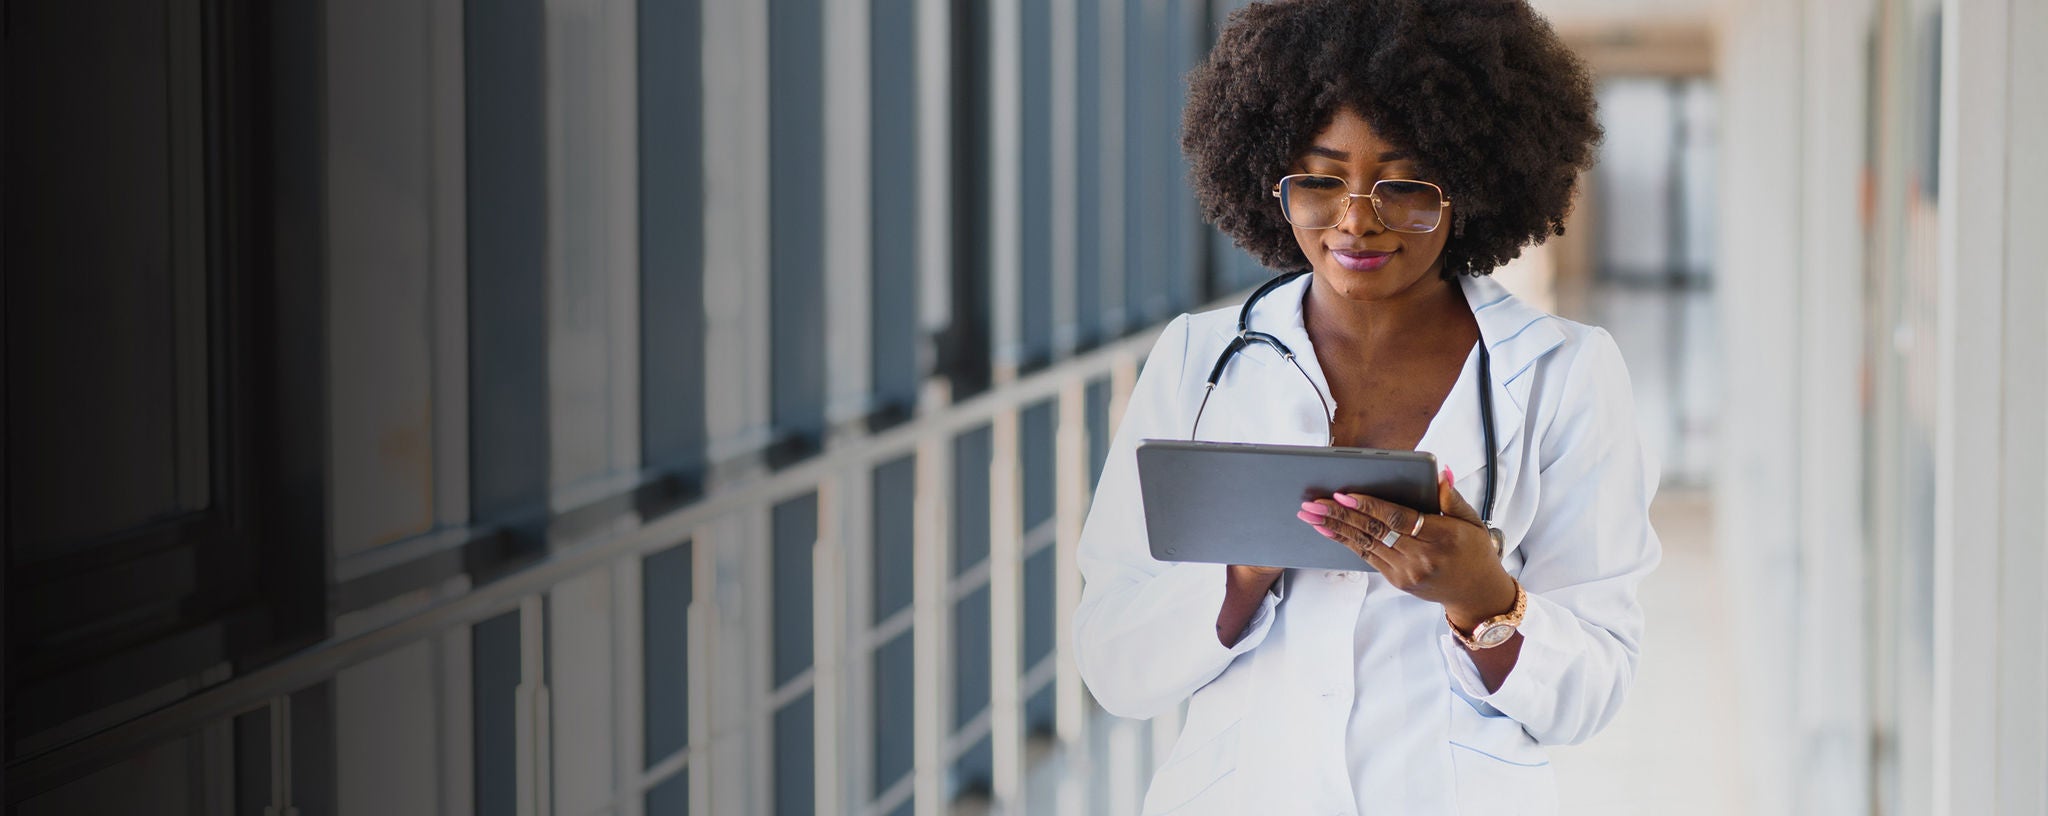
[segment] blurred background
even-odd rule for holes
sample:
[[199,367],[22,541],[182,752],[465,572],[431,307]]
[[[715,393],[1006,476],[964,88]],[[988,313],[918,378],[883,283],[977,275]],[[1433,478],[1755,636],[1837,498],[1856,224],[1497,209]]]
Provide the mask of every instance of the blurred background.
[[[5,788],[9,814],[1131,814],[1178,723],[1118,720],[1096,709],[1073,671],[1066,638],[1080,583],[1072,551],[1115,419],[1158,326],[1178,313],[1233,302],[1268,274],[1198,220],[1176,142],[1183,82],[1236,0],[4,0],[4,114]],[[1655,514],[1667,561],[1642,589],[1651,631],[1631,703],[1601,737],[1554,753],[1567,813],[2048,814],[2048,329],[2047,220],[2048,2],[2034,0],[1546,0],[1536,3],[1595,71],[1607,137],[1566,234],[1499,273],[1513,291],[1564,316],[1610,327],[1631,366],[1643,435],[1665,469]]]

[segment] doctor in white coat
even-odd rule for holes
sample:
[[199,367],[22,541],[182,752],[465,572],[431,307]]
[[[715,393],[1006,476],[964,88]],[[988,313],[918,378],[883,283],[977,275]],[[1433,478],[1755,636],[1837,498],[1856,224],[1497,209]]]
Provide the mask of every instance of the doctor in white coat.
[[[1520,2],[1425,4],[1298,0],[1250,6],[1235,15],[1206,64],[1191,75],[1185,144],[1206,214],[1269,266],[1311,270],[1270,290],[1250,310],[1247,328],[1278,340],[1295,358],[1257,342],[1232,357],[1211,389],[1211,367],[1239,333],[1237,308],[1180,316],[1163,329],[1120,420],[1078,549],[1086,587],[1074,622],[1079,670],[1097,701],[1114,715],[1146,719],[1187,704],[1183,732],[1147,788],[1145,814],[1552,814],[1558,805],[1544,746],[1580,743],[1612,721],[1634,679],[1644,624],[1636,590],[1661,555],[1647,516],[1657,473],[1639,444],[1626,369],[1607,332],[1544,314],[1482,274],[1557,227],[1597,134],[1586,76],[1546,25]],[[1133,449],[1142,438],[1188,439],[1411,449],[1433,452],[1445,467],[1438,516],[1351,494],[1277,508],[1360,554],[1361,570],[1311,571],[1155,561],[1149,550]],[[1415,79],[1385,66],[1493,72],[1479,87],[1401,99]],[[1482,389],[1490,399],[1498,453],[1489,460],[1481,425]],[[1519,104],[1498,94],[1514,89],[1545,91],[1542,105]],[[1496,494],[1488,531],[1476,509],[1491,482]],[[1477,54],[1464,69],[1439,65],[1441,53]],[[1465,122],[1473,134],[1430,134],[1442,122]],[[1298,127],[1264,114],[1279,109],[1308,119]]]

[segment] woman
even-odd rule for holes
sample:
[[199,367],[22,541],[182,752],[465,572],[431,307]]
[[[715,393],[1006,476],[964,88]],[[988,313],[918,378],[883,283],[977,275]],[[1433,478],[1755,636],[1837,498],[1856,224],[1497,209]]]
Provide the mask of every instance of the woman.
[[[1575,184],[1599,136],[1589,78],[1549,27],[1521,1],[1298,0],[1253,5],[1235,13],[1207,62],[1192,73],[1182,141],[1206,217],[1271,268],[1309,272],[1277,285],[1251,307],[1249,324],[1293,349],[1292,361],[1257,343],[1235,356],[1212,391],[1205,383],[1214,360],[1239,333],[1236,308],[1180,317],[1167,326],[1144,368],[1119,427],[1079,547],[1086,588],[1075,620],[1079,670],[1099,703],[1118,716],[1149,718],[1188,703],[1184,730],[1147,790],[1145,813],[1546,813],[1558,807],[1543,745],[1580,743],[1611,721],[1633,679],[1643,624],[1636,588],[1660,557],[1647,514],[1656,474],[1636,438],[1627,371],[1606,332],[1547,315],[1516,299],[1485,274],[1561,228]],[[1210,440],[1433,451],[1442,465],[1439,516],[1354,494],[1279,508],[1359,554],[1360,570],[1321,572],[1155,561],[1149,553],[1133,454],[1138,440],[1190,436]],[[1480,423],[1482,390],[1491,403],[1498,455],[1489,461]],[[1473,507],[1492,480],[1498,541]]]

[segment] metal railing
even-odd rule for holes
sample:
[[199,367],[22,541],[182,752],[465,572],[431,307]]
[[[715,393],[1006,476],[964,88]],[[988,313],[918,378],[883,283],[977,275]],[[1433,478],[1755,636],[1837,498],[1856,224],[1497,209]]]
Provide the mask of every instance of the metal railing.
[[[837,441],[817,456],[786,469],[719,485],[699,501],[652,518],[620,520],[613,534],[549,553],[530,566],[369,631],[324,642],[99,732],[17,761],[8,769],[9,799],[18,803],[149,750],[254,711],[269,709],[273,801],[280,814],[290,808],[290,696],[373,660],[515,609],[536,609],[540,598],[573,579],[692,540],[695,593],[688,613],[691,732],[685,757],[649,769],[638,757],[614,756],[636,769],[617,778],[613,800],[637,798],[660,775],[741,756],[740,768],[718,767],[718,780],[744,779],[745,790],[711,790],[724,782],[691,785],[692,812],[724,812],[733,803],[761,809],[771,772],[760,768],[774,705],[788,694],[766,682],[731,682],[749,671],[713,663],[737,659],[763,666],[770,643],[756,613],[767,601],[753,596],[745,609],[720,609],[720,558],[742,552],[749,585],[765,585],[765,537],[747,531],[779,503],[816,491],[819,505],[812,602],[816,617],[812,668],[797,680],[813,693],[817,813],[887,812],[914,795],[919,815],[945,812],[953,797],[945,775],[963,750],[985,733],[995,742],[991,799],[1009,809],[1022,799],[1028,764],[1022,709],[1027,696],[1049,683],[1056,690],[1055,745],[1070,774],[1143,772],[1145,763],[1122,757],[1096,766],[1087,757],[1089,720],[1099,717],[1074,671],[1068,632],[1081,587],[1074,551],[1091,492],[1086,390],[1107,380],[1111,430],[1157,332],[1154,327],[877,434]],[[950,565],[953,439],[984,424],[993,428],[989,550],[985,572],[966,578],[990,594],[990,705],[965,730],[952,723],[950,617],[963,580]],[[844,522],[848,496],[862,496],[876,466],[908,456],[915,458],[914,600],[909,619],[858,624],[861,636],[842,643],[859,606],[835,577],[870,553],[855,544],[867,535]],[[847,709],[845,688],[881,636],[914,627],[916,702],[913,782],[871,792],[844,748],[857,747],[864,715]],[[1019,417],[1028,407],[1055,404],[1055,515],[1048,529],[1022,529]],[[1055,551],[1056,636],[1050,666],[1021,666],[1023,559],[1048,547]],[[546,708],[543,702],[518,708],[521,762],[520,797],[547,813]],[[1087,811],[1086,786],[1063,785],[1058,813]],[[738,738],[754,748],[712,759],[714,742]],[[1141,779],[1108,783],[1113,795],[1126,797],[1143,786]],[[522,699],[547,699],[528,674]],[[1147,739],[1124,734],[1117,744],[1147,744]],[[710,722],[723,712],[740,727]],[[471,780],[439,780],[439,785],[469,785]]]

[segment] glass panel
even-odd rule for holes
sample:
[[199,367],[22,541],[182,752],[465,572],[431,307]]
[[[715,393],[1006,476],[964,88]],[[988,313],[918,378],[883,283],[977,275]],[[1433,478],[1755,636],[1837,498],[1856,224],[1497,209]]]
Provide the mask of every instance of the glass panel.
[[1051,399],[1027,407],[1021,414],[1021,463],[1023,483],[1023,522],[1025,531],[1031,531],[1052,520],[1055,510],[1056,405]]
[[645,816],[687,816],[689,809],[689,775],[686,769],[664,780],[648,790],[645,799]]
[[987,707],[990,699],[991,652],[990,593],[987,586],[982,586],[960,600],[955,606],[954,634],[954,729],[964,726]]
[[987,3],[976,0],[954,0],[950,3],[951,127],[950,197],[951,277],[950,323],[938,345],[938,370],[950,380],[956,401],[987,389],[991,380],[989,259],[993,220],[988,203],[994,164],[990,141],[990,95],[987,91],[992,38]]
[[1048,546],[1026,559],[1023,567],[1024,627],[1020,644],[1023,670],[1028,673],[1039,661],[1052,653],[1055,643],[1055,605],[1056,549]]
[[236,716],[233,720],[235,811],[239,816],[266,816],[265,809],[271,805],[272,789],[270,739],[270,709],[265,707]]
[[1102,300],[1101,262],[1103,229],[1102,198],[1105,192],[1102,176],[1102,67],[1100,30],[1101,0],[1075,0],[1077,20],[1075,62],[1076,90],[1074,118],[1076,146],[1074,221],[1075,241],[1076,310],[1078,322],[1078,344],[1086,349],[1108,337],[1117,327],[1108,324]]
[[772,578],[773,686],[780,687],[811,666],[813,655],[813,552],[817,536],[817,505],[815,493],[784,502],[773,509],[772,551],[771,560]]
[[992,793],[993,747],[992,737],[985,736],[961,755],[953,765],[948,783],[949,799],[957,800],[967,797],[988,798]]
[[815,791],[814,716],[812,695],[807,692],[777,711],[774,716],[773,813],[777,816],[805,816],[815,811]]
[[913,639],[911,631],[907,631],[879,647],[874,654],[873,670],[874,772],[873,789],[879,795],[911,772],[914,760],[914,714],[915,692]]
[[522,678],[519,610],[512,610],[474,625],[472,633],[473,764],[475,813],[491,816],[515,814],[518,778],[516,735],[517,707],[516,692]]
[[1051,75],[1051,6],[1049,2],[1020,3],[1021,77],[1020,202],[1020,344],[1018,359],[1022,370],[1032,370],[1049,362],[1052,356],[1053,330],[1052,295],[1055,270],[1052,260]]
[[915,460],[907,456],[877,467],[873,473],[872,516],[873,561],[872,565],[873,623],[879,624],[890,616],[910,606],[913,601]]
[[1054,734],[1056,730],[1056,695],[1057,683],[1049,683],[1025,701],[1024,725],[1027,735],[1037,736]]
[[873,88],[889,90],[871,95],[871,137],[872,185],[871,358],[874,398],[882,412],[907,418],[916,402],[921,375],[917,363],[919,270],[918,240],[921,211],[917,195],[919,158],[916,59],[916,0],[871,0],[871,80]]
[[643,714],[646,765],[650,768],[687,746],[689,729],[688,640],[687,611],[693,595],[692,544],[686,543],[646,557],[642,564]]
[[824,231],[820,227],[819,198],[827,129],[823,117],[823,23],[819,0],[769,0],[769,211],[771,239],[769,245],[772,340],[770,344],[771,412],[775,429],[809,439],[823,434],[825,400],[823,290]]
[[705,455],[703,338],[705,317],[702,302],[702,189],[700,20],[697,0],[639,0],[637,15],[639,75],[640,315],[643,461],[646,466],[689,473],[701,469]]
[[545,506],[550,472],[546,324],[547,207],[544,90],[544,20],[539,0],[481,4],[464,14],[464,75],[466,79],[469,376],[471,505],[476,518],[490,519]]
[[954,442],[954,475],[955,495],[952,522],[954,537],[954,573],[958,575],[982,562],[989,553],[990,473],[992,465],[993,429],[987,425],[958,436]]
[[1109,406],[1111,393],[1109,381],[1105,378],[1091,382],[1086,386],[1085,407],[1088,440],[1089,484],[1091,495],[1095,485],[1099,483],[1112,437],[1109,419]]

